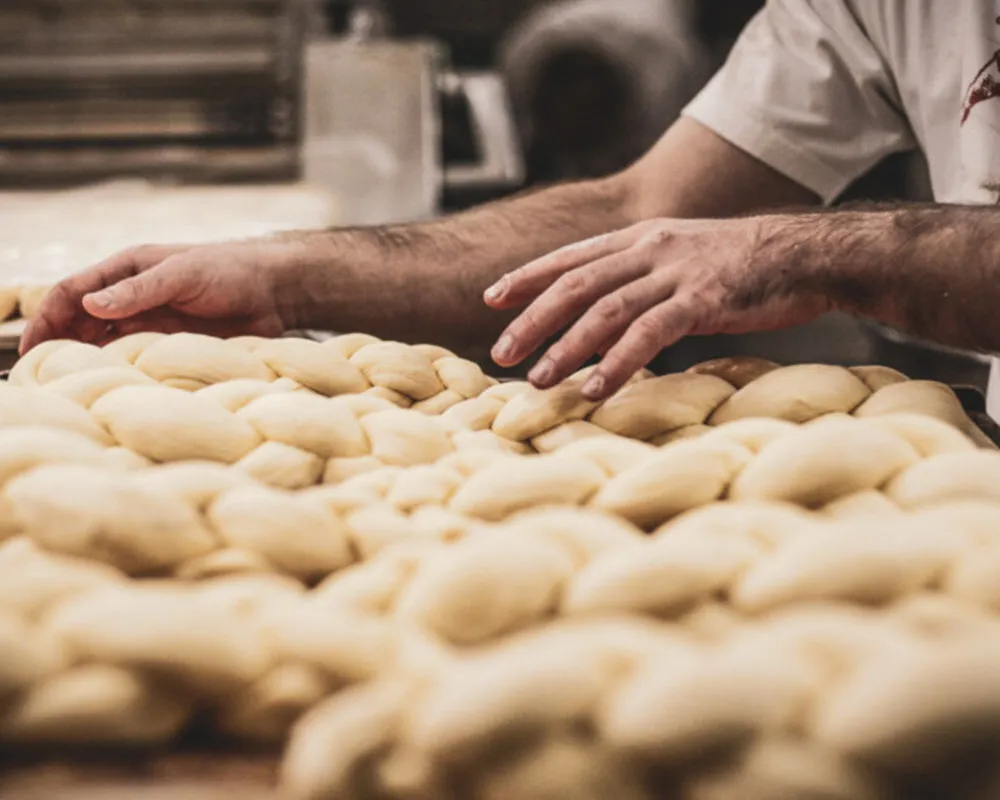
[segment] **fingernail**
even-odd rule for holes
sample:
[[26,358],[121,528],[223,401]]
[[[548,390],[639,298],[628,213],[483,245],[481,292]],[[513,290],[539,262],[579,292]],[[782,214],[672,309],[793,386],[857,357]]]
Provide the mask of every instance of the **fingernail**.
[[548,358],[543,358],[529,373],[528,377],[530,382],[541,388],[547,388],[552,384],[554,375],[554,366]]
[[505,276],[498,281],[486,290],[484,297],[490,301],[495,301],[500,299],[506,290],[507,286],[507,277]]
[[595,400],[600,399],[605,389],[606,383],[604,377],[599,374],[593,374],[585,383],[581,391],[584,396],[588,399]]
[[494,347],[492,353],[494,359],[498,361],[506,361],[510,360],[513,354],[514,346],[514,341],[512,336],[505,334],[499,340]]

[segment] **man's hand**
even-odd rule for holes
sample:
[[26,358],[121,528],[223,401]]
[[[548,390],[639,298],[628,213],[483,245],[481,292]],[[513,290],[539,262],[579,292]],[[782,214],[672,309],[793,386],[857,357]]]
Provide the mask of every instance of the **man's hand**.
[[120,335],[146,330],[166,332],[192,331],[221,336],[249,334],[277,335],[292,325],[289,311],[281,307],[282,293],[277,285],[279,272],[293,260],[295,244],[274,238],[200,246],[173,245],[136,247],[120,253],[54,286],[30,321],[21,342],[21,354],[49,338],[71,338],[100,345]]
[[792,259],[796,244],[780,241],[784,218],[775,216],[719,221],[654,220],[560,249],[507,275],[486,292],[485,301],[496,310],[528,306],[498,340],[492,355],[502,367],[518,364],[556,333],[570,326],[528,375],[535,387],[547,388],[567,377],[596,353],[604,356],[582,391],[594,401],[609,396],[664,348],[686,336],[778,329],[809,321],[831,308],[822,292],[807,291],[808,279],[796,270]]

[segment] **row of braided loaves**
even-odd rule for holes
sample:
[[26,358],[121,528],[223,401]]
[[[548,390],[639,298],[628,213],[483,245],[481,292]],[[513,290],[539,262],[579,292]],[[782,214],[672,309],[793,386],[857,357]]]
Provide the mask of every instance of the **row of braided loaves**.
[[630,617],[559,621],[444,661],[436,674],[414,673],[404,667],[336,695],[315,708],[295,727],[282,770],[287,796],[301,800],[434,797],[455,800],[598,798],[708,800],[776,800],[780,798],[839,800],[899,800],[916,797],[996,797],[1000,743],[1000,620],[976,608],[943,598],[916,595],[881,612],[835,605],[800,608],[710,634]]
[[876,366],[846,368],[819,364],[804,364],[781,367],[767,360],[752,358],[730,358],[702,363],[683,373],[651,378],[643,372],[610,399],[598,404],[584,399],[580,391],[590,371],[586,368],[552,389],[539,391],[524,383],[501,384],[447,410],[443,415],[475,430],[489,429],[507,439],[531,443],[538,452],[549,452],[577,439],[611,433],[657,444],[700,435],[719,425],[745,418],[773,418],[801,424],[828,414],[849,414],[862,418],[902,413],[920,413],[952,424],[983,447],[992,447],[990,441],[969,418],[954,392],[945,384],[929,381],[915,381],[894,370]]
[[[683,683],[676,689],[695,704],[681,729],[700,719],[695,748],[706,738],[752,735],[724,716],[738,708],[756,721],[760,702],[778,702],[774,690],[823,686],[788,671],[790,657],[830,659],[829,671],[842,670],[841,657],[866,655],[874,645],[890,652],[898,614],[935,632],[968,631],[997,647],[996,589],[976,563],[997,553],[997,507],[943,507],[892,521],[819,521],[818,515],[776,507],[730,508],[728,525],[705,509],[654,539],[645,551],[661,568],[658,586],[649,568],[622,592],[584,577],[623,556],[638,557],[643,537],[612,519],[587,521],[590,512],[542,511],[450,545],[430,542],[397,546],[364,565],[340,573],[311,590],[283,576],[259,573],[198,581],[130,580],[114,567],[44,551],[22,536],[0,546],[0,745],[162,744],[181,734],[197,718],[217,735],[278,742],[301,713],[349,685],[395,675],[441,682],[437,700],[449,708],[422,741],[453,758],[468,750],[448,726],[475,727],[482,749],[503,752],[507,724],[537,721],[530,710],[537,701],[549,713],[561,713],[566,698],[557,691],[550,706],[545,699],[560,680],[595,674],[580,652],[543,639],[531,646],[520,669],[502,659],[470,685],[447,665],[478,653],[476,646],[561,616],[556,625],[587,631],[580,646],[613,643],[604,666],[620,677],[629,674],[630,629],[643,627],[692,641],[734,641],[752,617],[763,638],[752,640],[743,655],[757,654],[756,662],[735,661],[719,674],[698,661],[693,673],[714,676],[709,685]],[[329,781],[326,764],[355,768],[372,741],[364,730],[345,730],[339,717],[340,746],[308,724],[299,739],[314,755],[308,781]],[[868,636],[812,621],[798,630],[815,638],[782,642],[782,621],[812,602],[834,603],[841,617],[868,616],[878,624]],[[986,676],[968,673],[989,727],[951,728],[959,735],[995,737],[1000,698],[979,692]],[[386,709],[366,691],[348,720],[377,724]],[[894,703],[904,712],[930,688],[922,681],[954,677],[931,672]],[[967,725],[969,710],[944,691],[935,713],[960,714],[954,725]],[[914,651],[885,680],[897,681],[924,674]],[[661,723],[675,712],[668,706],[645,729],[648,736],[668,736]],[[836,538],[845,540],[845,558],[826,564]],[[965,653],[951,640],[934,643],[948,658]],[[343,785],[305,796],[357,796]],[[896,529],[881,549],[871,543],[882,526]],[[743,555],[746,578],[735,577],[735,555]],[[729,568],[730,579],[710,580],[719,547],[717,575]],[[796,579],[802,563],[818,589]],[[689,597],[681,602],[683,590],[662,584],[687,581]],[[768,671],[777,685],[754,683]],[[972,583],[954,577],[971,566]],[[545,724],[584,722],[571,716]],[[690,663],[678,654],[672,668]],[[420,797],[427,787],[408,787]]]
[[[23,427],[57,429],[90,439],[97,446],[124,448],[148,463],[202,461],[229,464],[264,482],[287,489],[303,488],[321,482],[338,482],[345,477],[386,465],[428,464],[459,449],[499,449],[506,452],[527,452],[527,447],[485,431],[471,431],[442,418],[398,407],[388,400],[365,393],[329,398],[278,380],[272,383],[231,381],[191,392],[156,384],[116,386],[101,392],[91,383],[86,397],[77,395],[70,399],[43,389],[0,384],[0,429]],[[79,373],[82,378],[95,373]]]
[[350,394],[368,393],[429,414],[438,414],[460,401],[475,397],[495,383],[475,363],[461,359],[446,349],[431,345],[407,345],[360,334],[338,336],[321,343],[309,339],[241,337],[225,340],[198,334],[141,333],[123,337],[102,348],[67,340],[53,340],[36,347],[16,364],[9,377],[12,384],[25,387],[43,387],[72,398],[93,398],[115,386],[160,384],[189,391],[232,381],[269,383],[280,380],[328,397]]
[[979,448],[950,425],[920,415],[894,415],[861,419],[843,415],[828,415],[800,426],[780,420],[747,419],[721,425],[698,438],[655,446],[621,437],[590,437],[567,444],[556,452],[528,457],[510,455],[496,449],[464,454],[412,468],[386,467],[349,478],[338,485],[315,490],[337,508],[365,509],[402,525],[411,514],[427,508],[440,508],[485,521],[501,521],[520,511],[546,505],[569,505],[613,514],[649,531],[683,512],[721,499],[780,501],[843,515],[925,506],[945,498],[1000,498],[1000,453]]
[[623,614],[723,628],[743,619],[823,601],[874,607],[888,605],[919,592],[935,593],[1000,614],[1000,588],[995,579],[1000,566],[1000,502],[955,501],[918,510],[839,519],[777,503],[720,503],[687,513],[649,536],[613,516],[576,509],[540,509],[518,515],[503,524],[471,528],[464,537],[447,544],[420,540],[386,549],[371,559],[333,574],[313,590],[315,601],[334,611],[373,614],[418,627],[456,646],[481,645],[555,617],[584,618]]
[[[594,512],[558,523],[580,535],[603,539],[608,520],[635,539],[688,511],[720,500],[783,503],[822,511],[830,518],[898,515],[948,502],[1000,503],[1000,453],[978,449],[949,425],[921,416],[893,416],[862,420],[831,416],[799,426],[776,420],[743,420],[722,426],[698,439],[656,447],[616,436],[578,441],[551,455],[518,456],[491,449],[471,449],[446,455],[432,465],[379,468],[335,485],[292,491],[262,484],[241,470],[216,464],[187,463],[142,467],[123,462],[124,451],[106,449],[68,432],[25,428],[0,431],[0,538],[22,535],[53,552],[104,561],[134,576],[201,578],[232,573],[279,572],[309,583],[402,543],[441,543],[463,539],[482,524],[514,519],[519,512],[550,507]],[[516,563],[508,577],[517,578]]]
[[[520,456],[481,446],[444,454],[435,463],[412,467],[381,467],[333,485],[292,491],[258,482],[247,470],[199,461],[150,466],[127,450],[107,448],[73,432],[31,427],[0,429],[0,538],[23,534],[51,551],[104,561],[136,576],[175,575],[192,578],[237,572],[282,571],[308,583],[402,541],[450,541],[464,537],[475,523],[502,521],[521,511],[549,506],[583,507],[650,531],[686,511],[722,499],[788,502],[845,516],[928,506],[943,500],[976,499],[997,501],[996,486],[1000,485],[1000,454],[979,449],[949,425],[921,416],[890,416],[863,420],[830,416],[799,426],[777,420],[743,420],[721,426],[701,438],[657,447],[616,436],[580,440],[551,455]],[[359,398],[321,399],[322,403],[354,402]],[[409,415],[415,412],[396,409],[386,414]],[[427,426],[437,421],[416,413]]]
[[445,654],[446,648],[413,628],[358,614],[335,614],[312,605],[302,584],[276,575],[232,576],[198,583],[131,580],[111,566],[44,552],[23,538],[11,538],[0,547],[0,748],[111,745],[125,748],[169,744],[197,723],[210,735],[279,744],[301,712],[347,685],[376,677],[387,665],[425,669]]
[[473,430],[489,429],[507,439],[530,444],[543,453],[581,437],[613,433],[658,444],[699,434],[716,425],[749,417],[769,417],[801,423],[826,414],[845,413],[866,417],[897,413],[921,413],[950,422],[985,447],[990,442],[969,419],[954,393],[944,384],[914,380],[886,367],[845,367],[811,364],[782,367],[764,359],[742,358],[706,362],[684,373],[653,378],[644,370],[612,398],[600,404],[584,400],[580,390],[589,370],[583,370],[553,389],[538,391],[521,381],[497,385],[474,364],[436,346],[385,342],[360,334],[336,337],[323,343],[291,338],[272,340],[249,337],[223,340],[201,335],[144,333],[125,337],[102,348],[68,341],[50,341],[33,350],[11,371],[11,383],[24,387],[43,387],[87,405],[114,387],[159,383],[190,391],[235,382],[232,388],[209,393],[224,398],[265,392],[264,384],[277,382],[286,390],[303,388],[327,396],[369,392],[400,406],[446,417]]
[[[100,370],[67,376],[67,382],[82,378],[87,389],[67,396],[45,389],[0,384],[0,428],[24,426],[61,429],[93,440],[97,445],[121,447],[150,462],[207,461],[232,464],[258,480],[284,489],[299,489],[319,483],[339,483],[352,476],[385,467],[431,464],[457,451],[470,450],[517,454],[531,452],[529,446],[486,429],[471,430],[450,412],[437,417],[398,407],[388,400],[368,394],[323,397],[290,381],[226,381],[192,392],[153,383],[125,385],[88,382]],[[676,442],[678,456],[699,452],[699,460],[683,469],[692,492],[706,502],[719,496],[756,447],[770,437],[796,429],[792,423],[780,420],[747,419],[719,425],[700,438]],[[833,465],[852,457],[867,465],[855,475],[875,488],[915,454],[889,442],[890,434],[882,430],[886,419],[902,419],[899,414],[858,418],[828,413],[806,424],[816,425],[825,421],[843,423],[854,434],[842,440],[831,434],[827,444],[842,456],[832,459]],[[547,457],[521,462],[515,471],[500,463],[479,480],[493,497],[502,500],[502,488],[513,480],[544,494],[555,482],[573,488],[579,497],[553,496],[552,502],[579,502],[588,498],[596,482],[605,480],[583,461],[573,464]],[[572,453],[571,446],[607,453],[615,465],[638,461],[656,449],[651,445],[611,434],[565,439],[556,455]],[[905,426],[918,453],[928,447],[942,448],[943,425],[930,418],[912,416]],[[741,423],[748,427],[746,447],[722,449],[712,431],[737,431]],[[787,469],[807,468],[804,477],[823,478],[822,453],[815,451],[803,462],[785,461]],[[655,475],[650,473],[645,490],[628,477],[619,482],[649,495]],[[632,501],[628,498],[611,499],[612,488],[604,492],[611,511]],[[525,493],[512,485],[507,493],[515,507]],[[951,440],[972,446],[960,433],[949,431]],[[469,509],[475,516],[501,513]],[[662,379],[649,379],[632,385],[652,385]],[[922,436],[936,440],[937,444],[917,441]],[[682,484],[675,483],[674,495],[682,492]],[[850,421],[872,424],[849,427]],[[669,457],[656,463],[668,467]]]
[[51,552],[101,562],[136,577],[176,577],[194,579],[241,573],[281,574],[309,584],[402,540],[447,541],[463,536],[477,521],[442,509],[429,509],[409,520],[406,529],[332,502],[316,491],[293,492],[260,483],[240,470],[217,464],[193,462],[154,466],[135,465],[115,449],[106,449],[72,433],[49,429],[15,428],[0,431],[0,541],[23,536]]

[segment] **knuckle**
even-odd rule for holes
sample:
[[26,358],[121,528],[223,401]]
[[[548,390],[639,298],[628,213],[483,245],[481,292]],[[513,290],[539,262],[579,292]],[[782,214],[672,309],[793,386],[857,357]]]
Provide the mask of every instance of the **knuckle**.
[[556,281],[555,288],[561,295],[569,299],[577,299],[586,293],[589,283],[586,276],[577,270],[573,270],[564,274]]
[[648,249],[659,249],[664,247],[673,242],[675,235],[671,229],[664,225],[660,224],[653,227],[642,237],[640,245]]
[[720,308],[720,300],[709,292],[696,291],[687,293],[677,298],[674,303],[674,315],[679,321],[688,322],[718,312]]
[[673,233],[665,227],[660,227],[653,232],[652,237],[653,241],[658,244],[665,244],[673,239]]
[[120,252],[117,257],[117,260],[126,262],[134,269],[138,269],[143,265],[153,262],[159,251],[155,245],[149,244],[142,244],[132,246]]
[[69,278],[57,283],[48,291],[38,307],[36,314],[40,316],[49,315],[53,309],[62,308],[74,308],[80,306],[84,292]]
[[672,302],[672,311],[674,317],[685,316],[691,315],[706,307],[706,299],[695,292],[688,292],[676,295]]
[[612,294],[602,299],[594,306],[594,310],[599,319],[607,323],[617,323],[628,317],[630,310],[630,305],[627,299],[621,294]]
[[75,302],[79,293],[71,289],[71,279],[64,279],[55,284],[49,291],[41,303],[40,310],[49,306],[53,303]]
[[652,346],[656,344],[660,341],[662,334],[662,327],[659,320],[655,317],[651,316],[647,316],[639,319],[633,324],[634,333],[638,341],[644,345]]

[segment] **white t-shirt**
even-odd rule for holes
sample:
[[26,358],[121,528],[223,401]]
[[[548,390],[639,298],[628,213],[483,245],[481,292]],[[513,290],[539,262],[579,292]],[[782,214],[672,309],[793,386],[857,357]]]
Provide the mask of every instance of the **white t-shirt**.
[[[1000,4],[994,0],[770,0],[744,31],[726,64],[683,112],[728,140],[819,195],[827,202],[889,153],[920,147],[927,158],[935,200],[946,203],[994,204],[1000,201]],[[989,414],[1000,420],[1000,361],[994,358],[988,397]]]

